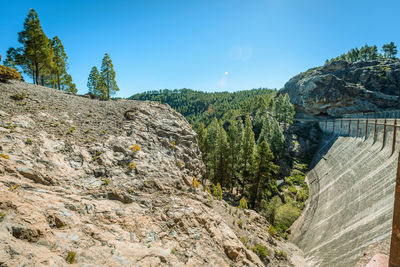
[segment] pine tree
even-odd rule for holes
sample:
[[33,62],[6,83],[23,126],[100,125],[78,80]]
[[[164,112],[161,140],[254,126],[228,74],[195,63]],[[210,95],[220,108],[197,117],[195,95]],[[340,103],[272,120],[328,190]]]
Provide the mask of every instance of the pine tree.
[[369,48],[367,44],[364,45],[366,46],[361,47],[359,56],[361,60],[366,61],[369,59]]
[[101,84],[103,92],[103,98],[108,99],[109,99],[111,95],[117,93],[115,92],[120,90],[119,89],[115,80],[115,70],[114,72],[112,61],[109,55],[106,53],[103,58],[101,67],[101,71],[100,75],[101,79]]
[[65,71],[61,77],[61,90],[69,92],[76,93],[77,91],[77,89],[75,83],[72,82],[72,77],[66,72]]
[[350,50],[347,55],[348,55],[348,58],[350,62],[354,62],[358,60],[359,60],[359,54],[360,52],[358,48],[354,48]]
[[[209,154],[209,148],[207,140],[207,130],[204,126],[204,124],[205,123],[201,122],[198,127],[196,131],[198,136],[197,137],[199,148],[202,153],[202,158],[203,162],[207,165],[206,163],[207,159],[207,155]],[[202,180],[202,184],[204,183],[204,179],[205,177],[203,175]]]
[[284,113],[285,115],[284,108],[284,98],[282,94],[281,94],[276,98],[275,102],[274,117],[275,117],[277,121],[282,122],[284,121]]
[[13,49],[12,47],[8,49],[6,53],[6,57],[3,62],[3,65],[9,67],[14,68],[12,69],[17,69],[17,65],[16,60],[18,53],[18,52],[14,47]]
[[262,129],[261,127],[261,132],[257,141],[257,144],[259,144],[263,141],[269,142],[267,141],[270,140],[271,130],[270,121],[269,117],[264,117],[263,120]]
[[241,165],[242,187],[242,194],[243,194],[246,184],[246,183],[249,178],[251,173],[254,156],[254,152],[255,140],[254,134],[252,130],[252,123],[250,118],[248,114],[245,120],[245,124],[244,131],[242,139],[241,158]]
[[104,95],[104,92],[102,91],[100,74],[99,73],[99,72],[96,66],[92,67],[92,68],[88,78],[87,86],[89,90],[90,93],[96,96],[101,97]]
[[51,45],[53,53],[53,60],[52,73],[55,77],[56,87],[59,90],[61,90],[61,78],[67,71],[68,66],[67,64],[67,60],[68,58],[66,54],[63,46],[60,39],[56,36],[51,40]]
[[211,123],[207,128],[207,142],[210,149],[209,154],[208,152],[206,163],[208,167],[209,173],[207,174],[209,179],[210,178],[215,181],[217,178],[217,155],[216,150],[218,139],[219,125],[218,120],[214,117],[213,121]]
[[295,112],[294,110],[294,106],[291,104],[290,99],[288,94],[286,93],[283,98],[282,113],[283,113],[282,122],[284,123],[285,127],[285,128],[290,125],[292,124]]
[[227,135],[222,125],[219,125],[219,129],[217,139],[217,144],[216,148],[217,154],[217,163],[216,176],[217,180],[215,180],[221,184],[221,185],[225,187],[225,186],[229,185],[228,163],[229,151],[229,145],[227,139]]
[[270,123],[270,131],[269,136],[268,143],[275,156],[277,157],[280,155],[284,148],[284,138],[282,130],[276,120],[271,120]]
[[368,60],[376,60],[378,57],[378,50],[376,45],[372,46],[369,46],[367,52],[368,50]]
[[250,204],[254,209],[258,208],[261,201],[264,197],[269,197],[277,193],[276,179],[274,176],[280,168],[273,163],[274,156],[268,145],[264,140],[257,147],[257,151],[255,157],[254,167],[254,171],[252,183],[250,191]]
[[240,121],[240,123],[235,119],[231,119],[228,128],[227,134],[229,146],[229,154],[228,167],[230,176],[229,181],[230,179],[230,188],[232,193],[233,187],[237,186],[238,180],[240,175],[239,170],[239,158],[240,160],[239,153],[241,148],[242,134],[241,128],[242,124]]
[[198,127],[196,133],[197,131],[197,138],[199,146],[200,151],[204,154],[205,153],[207,153],[207,131],[205,127],[203,122],[201,122]]
[[397,46],[393,43],[395,42],[391,42],[387,44],[385,44],[382,46],[382,50],[384,54],[384,57],[393,58],[395,58],[397,54]]
[[31,9],[28,14],[26,18],[24,24],[24,30],[18,33],[19,36],[18,41],[23,45],[22,50],[22,54],[17,63],[21,65],[25,72],[32,77],[35,84],[39,84],[42,72],[47,68],[47,69],[51,67],[52,57],[52,50],[49,44],[49,40],[44,33],[41,27],[39,18],[35,10]]

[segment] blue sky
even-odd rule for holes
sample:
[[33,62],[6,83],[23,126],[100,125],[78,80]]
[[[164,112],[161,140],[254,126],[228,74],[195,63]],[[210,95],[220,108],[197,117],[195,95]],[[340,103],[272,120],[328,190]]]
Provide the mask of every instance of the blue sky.
[[366,43],[381,46],[385,43],[393,41],[400,46],[400,25],[399,21],[400,1],[338,0],[250,0],[159,0],[133,1],[77,0],[63,1],[20,0],[16,1],[5,1],[1,4],[0,29],[0,52],[3,56],[9,46],[18,46],[17,33],[22,30],[23,22],[30,8],[34,8],[38,13],[44,30],[48,37],[59,36],[69,57],[70,73],[81,94],[87,92],[86,81],[92,66],[100,66],[104,53],[109,53],[113,61],[120,90],[117,96],[126,97],[145,90],[185,88],[208,91],[232,91],[263,87],[280,89],[286,81],[298,73],[324,63],[325,59],[334,57],[354,47],[360,47]]

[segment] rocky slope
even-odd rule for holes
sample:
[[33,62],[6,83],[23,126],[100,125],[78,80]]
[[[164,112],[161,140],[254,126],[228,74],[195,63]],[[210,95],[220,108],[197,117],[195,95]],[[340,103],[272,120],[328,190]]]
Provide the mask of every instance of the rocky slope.
[[343,114],[376,111],[387,109],[396,109],[400,108],[400,103],[398,98],[400,91],[400,59],[384,59],[386,60],[362,61],[351,63],[344,61],[335,61],[327,64],[321,67],[310,69],[308,71],[298,74],[287,82],[281,92],[289,94],[292,102],[295,106],[297,112],[314,115],[335,116],[340,116]]
[[[196,140],[196,135],[184,118],[168,106],[152,102],[121,101],[98,101],[16,81],[0,84],[0,266],[65,266],[71,263],[80,266],[264,266],[304,266],[304,260],[300,251],[292,244],[278,240],[267,233],[269,224],[263,217],[250,210],[240,210],[214,198],[201,186],[194,188],[192,179],[201,180],[204,168]],[[267,247],[266,255],[253,253],[252,248],[258,245]]]

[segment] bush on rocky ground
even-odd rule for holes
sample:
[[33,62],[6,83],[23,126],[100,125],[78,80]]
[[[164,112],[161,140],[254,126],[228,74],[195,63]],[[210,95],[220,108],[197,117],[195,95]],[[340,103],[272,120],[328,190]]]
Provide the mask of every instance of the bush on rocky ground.
[[0,79],[3,80],[23,80],[21,75],[14,69],[6,66],[0,65]]

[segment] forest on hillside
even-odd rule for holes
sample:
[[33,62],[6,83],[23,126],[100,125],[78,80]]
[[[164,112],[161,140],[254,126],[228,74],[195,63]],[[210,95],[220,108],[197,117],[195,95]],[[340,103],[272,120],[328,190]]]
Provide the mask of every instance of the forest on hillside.
[[[290,157],[285,132],[293,122],[294,110],[288,95],[277,94],[276,90],[261,88],[244,91],[208,93],[187,89],[150,91],[130,96],[134,100],[149,100],[168,104],[177,111],[183,114],[197,132],[199,145],[207,171],[205,178],[213,184],[210,190],[217,198],[222,198],[222,191],[237,198],[239,206],[252,208],[264,214],[284,237],[288,228],[299,215],[308,196],[308,188],[304,180],[304,173],[307,169],[307,164],[301,164]],[[279,169],[288,162],[294,167],[289,177],[283,177]],[[285,181],[278,186],[278,181]]]

